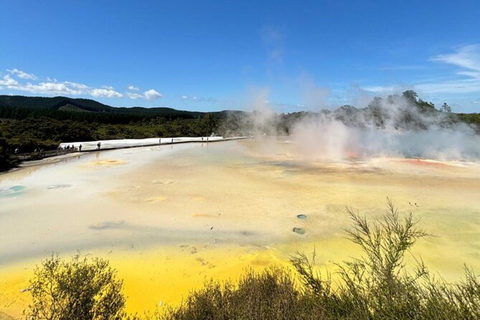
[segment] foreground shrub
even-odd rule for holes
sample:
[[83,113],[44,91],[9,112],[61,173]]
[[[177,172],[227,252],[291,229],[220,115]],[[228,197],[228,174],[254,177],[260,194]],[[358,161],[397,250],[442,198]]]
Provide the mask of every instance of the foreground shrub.
[[[278,319],[356,319],[363,320],[394,319],[480,319],[480,282],[471,269],[465,268],[466,277],[464,281],[452,284],[432,278],[421,260],[416,258],[416,267],[406,268],[405,256],[417,240],[428,235],[418,228],[412,214],[401,217],[389,199],[387,212],[383,219],[371,222],[349,209],[353,224],[348,233],[350,239],[362,249],[363,257],[338,264],[339,282],[333,284],[329,276],[324,279],[315,266],[315,251],[311,259],[299,252],[291,260],[295,272],[280,268],[268,269],[260,273],[249,272],[236,282],[221,283],[212,281],[199,290],[192,292],[179,307],[144,315],[149,319],[181,320]],[[29,289],[34,300],[25,314],[32,319],[140,319],[138,315],[127,316],[124,311],[125,300],[121,292],[123,283],[115,278],[115,272],[104,259],[86,260],[76,256],[68,263],[54,256],[37,267]]]
[[163,319],[480,319],[480,281],[471,270],[466,269],[466,280],[455,284],[449,284],[442,280],[433,279],[421,260],[417,259],[415,268],[406,269],[405,256],[418,239],[428,236],[425,232],[417,228],[411,214],[401,217],[389,199],[387,212],[382,220],[370,222],[352,210],[348,210],[353,222],[351,230],[347,231],[350,239],[362,249],[364,257],[338,264],[340,280],[333,286],[330,277],[323,278],[317,271],[315,264],[315,251],[312,259],[301,253],[297,253],[291,260],[296,272],[296,277],[281,269],[269,270],[259,274],[250,272],[235,285],[231,283],[222,286],[214,281],[202,289],[191,294],[185,303],[176,309],[172,309],[157,317]]
[[281,269],[269,269],[261,273],[249,272],[240,279],[236,285],[232,283],[220,284],[216,282],[210,282],[200,290],[193,292],[182,306],[176,309],[171,309],[166,313],[157,317],[163,319],[209,319],[213,320],[220,319],[313,319],[320,319],[321,315],[311,302],[297,290],[294,280],[292,275]]
[[353,307],[353,313],[354,317],[383,319],[387,318],[412,319],[421,314],[422,302],[424,291],[420,281],[428,278],[428,272],[423,263],[418,262],[413,275],[406,271],[404,261],[405,253],[414,245],[417,240],[428,235],[423,231],[418,229],[411,214],[401,219],[398,212],[389,199],[387,212],[382,220],[371,223],[349,208],[349,212],[353,222],[352,230],[347,231],[351,241],[360,246],[365,255],[359,259],[347,262],[339,266],[342,282],[338,293],[345,305]]
[[116,279],[116,271],[110,267],[108,261],[96,258],[89,260],[85,258],[81,259],[78,255],[68,262],[64,261],[56,255],[42,262],[41,266],[37,266],[34,272],[34,276],[30,281],[29,291],[32,297],[32,301],[25,313],[28,319],[44,319],[59,320],[76,319],[80,320],[87,319],[120,319],[124,317],[125,298],[122,293],[123,281]]

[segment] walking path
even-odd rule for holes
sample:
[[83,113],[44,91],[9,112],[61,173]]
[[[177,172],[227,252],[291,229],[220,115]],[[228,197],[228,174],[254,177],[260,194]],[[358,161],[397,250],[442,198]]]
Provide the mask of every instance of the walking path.
[[76,148],[73,150],[80,150],[79,147],[82,146],[81,151],[89,151],[108,150],[126,148],[139,147],[185,143],[204,143],[225,141],[242,139],[246,139],[251,137],[234,137],[226,138],[219,136],[213,137],[185,137],[163,138],[132,139],[101,140],[97,141],[77,142],[61,143],[59,147],[63,149],[68,146]]
[[[236,140],[247,139],[252,137],[232,137],[226,138],[219,136],[214,137],[190,137],[158,138],[136,139],[99,140],[99,141],[72,142],[60,144],[58,150],[43,151],[41,154],[37,154],[38,158],[32,159],[32,154],[21,154],[21,160],[25,160],[20,165],[20,167],[26,167],[55,162],[65,158],[77,156],[85,152],[103,151],[127,148],[145,147],[150,146],[166,145],[190,143],[209,143]],[[65,150],[67,146],[69,146],[69,150]],[[82,146],[80,151],[80,145]]]

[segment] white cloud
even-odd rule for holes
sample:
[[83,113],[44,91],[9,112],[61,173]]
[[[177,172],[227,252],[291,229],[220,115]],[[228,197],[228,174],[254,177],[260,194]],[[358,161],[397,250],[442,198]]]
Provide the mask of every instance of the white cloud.
[[455,66],[460,69],[456,71],[457,79],[453,80],[440,82],[419,84],[415,87],[427,93],[476,93],[480,92],[480,47],[479,43],[474,45],[468,45],[456,49],[454,53],[439,55],[430,60],[437,62],[441,62]]
[[139,99],[144,98],[144,96],[140,94],[128,92],[127,91],[126,96],[127,96],[132,99]]
[[24,72],[15,68],[13,69],[7,69],[7,73],[8,72],[18,78],[28,80],[37,80],[38,78],[33,74]]
[[37,84],[28,83],[25,85],[20,85],[15,88],[16,90],[25,91],[33,93],[53,94],[66,95],[78,95],[82,94],[82,90],[71,86],[67,83],[63,82],[64,83],[54,82],[41,82]]
[[0,81],[0,87],[6,87],[11,89],[17,86],[18,85],[18,81],[15,81],[17,80],[11,78],[9,75],[5,75],[2,80],[1,78]]
[[206,97],[191,96],[183,95],[182,94],[181,99],[184,101],[204,102],[208,102],[213,103],[219,102],[219,100],[211,97],[204,98]]
[[158,92],[153,89],[151,89],[149,90],[144,92],[144,95],[147,100],[155,100],[163,97],[163,94],[162,94]]
[[153,89],[148,90],[142,93],[132,92],[140,89],[132,85],[127,86],[129,91],[123,93],[117,92],[113,86],[104,85],[99,88],[89,86],[85,84],[71,81],[60,81],[47,77],[40,81],[34,81],[39,79],[32,74],[27,73],[16,69],[7,69],[8,73],[0,78],[0,89],[10,89],[16,91],[21,91],[36,94],[54,95],[77,96],[89,96],[97,98],[121,98],[126,96],[132,99],[139,99],[154,100],[164,97],[162,94]]
[[374,93],[382,93],[393,92],[395,91],[395,87],[391,86],[366,86],[368,87],[364,87],[361,89]]
[[438,61],[457,66],[463,69],[467,69],[467,71],[458,72],[458,74],[465,75],[475,78],[480,80],[480,47],[479,43],[474,45],[469,45],[462,47],[458,48],[455,53],[440,55],[433,58],[432,61]]
[[[101,88],[103,89],[95,89],[91,90],[90,94],[95,97],[99,97],[116,98],[120,98],[124,96],[120,93],[112,89],[107,89]],[[114,87],[109,87],[112,88]]]
[[480,92],[480,83],[478,82],[467,79],[462,80],[457,80],[441,82],[429,83],[418,84],[407,86],[372,86],[362,87],[363,90],[373,93],[378,94],[390,94],[397,93],[397,94],[409,89],[412,89],[421,93],[430,94],[439,94],[443,93],[448,94],[464,94],[471,93]]
[[[74,82],[66,81],[64,83],[73,88],[81,90],[87,90],[89,87],[83,84]],[[59,82],[55,79],[54,80],[50,80],[47,82]]]
[[[39,79],[32,74],[27,73],[16,69],[6,70],[10,73],[0,79],[0,89],[8,89],[36,94],[56,95],[77,96],[82,95],[96,97],[121,98],[124,95],[114,90],[114,88],[110,86],[104,86],[101,88],[93,88],[81,83],[66,81],[60,82],[55,79],[48,78],[47,76],[46,81],[35,82]],[[25,81],[18,81],[10,76],[12,75]]]
[[132,92],[128,92],[127,91],[126,96],[132,99],[138,99],[155,100],[163,97],[163,94],[162,94],[158,92],[153,89],[149,89],[151,90],[146,91],[142,94]]
[[[452,65],[459,69],[451,76],[449,80],[438,81],[432,80],[414,84],[408,87],[425,94],[467,94],[480,93],[480,43],[473,45],[469,45],[457,48],[453,53],[438,55],[431,59],[431,61]],[[406,86],[371,86],[362,88],[373,93],[383,93],[400,92],[402,89],[406,89]]]
[[480,92],[480,82],[473,79],[464,79],[460,80],[449,81],[438,83],[428,83],[415,85],[414,88],[415,89],[422,92],[432,94],[444,93],[463,94],[472,93],[476,93]]

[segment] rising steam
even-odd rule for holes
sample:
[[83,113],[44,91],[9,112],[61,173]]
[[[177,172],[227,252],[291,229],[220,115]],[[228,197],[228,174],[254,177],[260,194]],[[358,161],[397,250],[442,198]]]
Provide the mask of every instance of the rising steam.
[[402,95],[392,95],[385,98],[374,98],[367,107],[361,109],[350,106],[344,106],[333,111],[305,112],[278,115],[274,112],[264,96],[260,99],[263,103],[256,102],[254,111],[228,119],[226,128],[244,133],[265,136],[288,136],[288,140],[296,144],[300,153],[305,157],[329,160],[339,160],[355,157],[375,157],[379,156],[435,159],[444,160],[480,160],[480,138],[477,129],[459,121],[455,114],[435,109],[434,105],[417,99],[415,91],[407,91]]

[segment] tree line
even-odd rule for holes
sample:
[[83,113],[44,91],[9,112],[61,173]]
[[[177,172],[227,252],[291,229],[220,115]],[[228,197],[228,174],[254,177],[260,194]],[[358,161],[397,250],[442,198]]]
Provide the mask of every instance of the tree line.
[[136,121],[131,121],[127,123],[108,123],[72,120],[72,119],[63,120],[46,116],[36,117],[27,117],[23,119],[9,118],[0,118],[0,170],[5,170],[18,163],[15,157],[15,149],[21,153],[32,152],[37,149],[52,150],[57,149],[61,142],[89,141],[113,139],[137,139],[153,137],[206,136],[216,133],[219,126],[219,119],[211,114],[206,114],[202,117],[194,119],[184,119],[178,118],[169,120],[162,117],[146,118]]
[[[114,108],[89,99],[72,99],[64,97],[46,98],[13,96],[0,96],[0,170],[8,169],[18,163],[13,151],[31,152],[37,149],[56,149],[61,142],[87,141],[113,139],[135,138],[192,136],[206,136],[214,133],[222,135],[251,135],[257,133],[271,135],[290,135],[297,124],[308,118],[324,118],[343,122],[346,126],[384,128],[387,123],[401,130],[426,130],[432,124],[442,127],[453,127],[461,123],[467,124],[480,133],[480,114],[458,114],[451,112],[451,107],[446,103],[437,108],[433,103],[424,101],[412,90],[407,90],[401,95],[391,95],[385,98],[375,97],[365,108],[357,108],[348,104],[334,110],[324,110],[317,112],[297,112],[272,115],[261,121],[262,115],[258,112],[226,111],[209,113],[184,111],[167,108]],[[394,115],[391,111],[392,107],[402,105]]]

